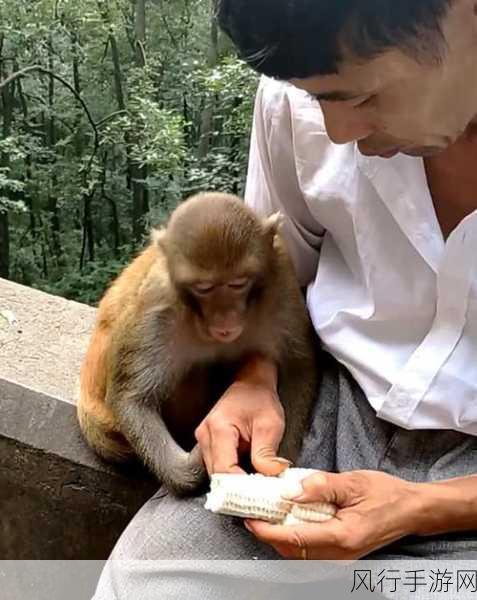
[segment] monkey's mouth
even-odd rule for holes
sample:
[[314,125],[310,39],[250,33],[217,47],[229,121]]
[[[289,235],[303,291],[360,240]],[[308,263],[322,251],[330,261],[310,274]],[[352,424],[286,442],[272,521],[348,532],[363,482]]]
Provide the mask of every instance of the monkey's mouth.
[[233,328],[227,328],[209,327],[208,332],[211,338],[215,341],[223,343],[231,343],[239,338],[243,331],[243,326],[238,326]]

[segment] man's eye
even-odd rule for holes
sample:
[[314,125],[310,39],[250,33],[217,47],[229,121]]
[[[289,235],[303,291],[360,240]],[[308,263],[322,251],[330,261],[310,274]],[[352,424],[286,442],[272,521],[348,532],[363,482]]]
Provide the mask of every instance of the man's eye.
[[359,108],[371,103],[369,102],[375,98],[375,95],[368,96],[370,97],[365,98],[354,104],[353,103],[353,108]]

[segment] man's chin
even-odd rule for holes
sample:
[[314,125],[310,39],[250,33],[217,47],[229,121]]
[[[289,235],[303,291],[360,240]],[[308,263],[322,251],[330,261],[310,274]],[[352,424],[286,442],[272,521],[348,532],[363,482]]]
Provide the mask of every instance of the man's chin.
[[444,147],[423,147],[419,148],[408,148],[402,151],[402,153],[408,156],[415,157],[419,157],[423,158],[435,156],[441,153],[447,149]]
[[372,157],[378,157],[386,159],[390,159],[400,153],[412,157],[420,157],[422,158],[434,156],[443,152],[447,148],[443,147],[432,146],[412,147],[397,147],[385,149],[372,149],[364,147],[359,147],[360,152],[365,156]]

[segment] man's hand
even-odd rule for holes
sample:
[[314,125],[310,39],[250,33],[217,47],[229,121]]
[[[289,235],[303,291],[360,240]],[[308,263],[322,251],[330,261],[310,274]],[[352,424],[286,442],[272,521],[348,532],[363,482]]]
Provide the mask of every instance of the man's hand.
[[242,469],[238,466],[240,453],[250,452],[252,464],[258,472],[268,475],[277,475],[291,464],[285,459],[276,457],[276,453],[284,433],[285,424],[284,412],[276,391],[276,368],[264,359],[257,358],[249,362],[239,374],[236,381],[232,384],[195,431],[195,435],[202,453],[208,473],[242,473]]
[[301,503],[321,501],[331,502],[338,506],[336,517],[324,523],[313,523],[293,526],[276,525],[257,520],[246,520],[246,526],[259,539],[271,545],[285,558],[303,559],[356,560],[377,549],[414,532],[419,511],[419,496],[416,484],[379,472],[371,471],[355,471],[339,474],[319,472],[310,476],[302,481],[304,493],[292,499]]

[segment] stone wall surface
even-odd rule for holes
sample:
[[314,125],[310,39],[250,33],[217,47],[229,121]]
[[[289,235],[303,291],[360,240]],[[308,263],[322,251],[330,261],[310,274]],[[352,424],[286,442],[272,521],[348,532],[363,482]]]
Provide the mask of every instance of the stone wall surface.
[[86,445],[80,434],[76,419],[75,402],[79,369],[94,321],[95,312],[93,308],[53,296],[0,279],[0,559],[101,559],[107,557],[117,538],[133,515],[157,487],[157,482],[138,468],[118,469],[101,462]]

